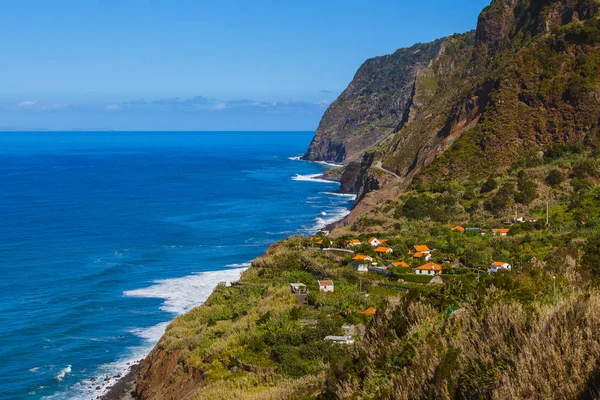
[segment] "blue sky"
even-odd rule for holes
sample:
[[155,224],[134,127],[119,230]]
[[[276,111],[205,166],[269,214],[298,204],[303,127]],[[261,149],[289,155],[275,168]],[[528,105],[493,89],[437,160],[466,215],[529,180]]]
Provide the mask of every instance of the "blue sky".
[[0,15],[0,51],[4,56],[0,85],[0,129],[27,129],[206,130],[314,130],[327,106],[347,85],[362,62],[368,58],[393,52],[398,48],[473,29],[480,12],[490,0],[359,1],[355,0],[218,1],[178,0],[171,1],[55,0],[5,0]]

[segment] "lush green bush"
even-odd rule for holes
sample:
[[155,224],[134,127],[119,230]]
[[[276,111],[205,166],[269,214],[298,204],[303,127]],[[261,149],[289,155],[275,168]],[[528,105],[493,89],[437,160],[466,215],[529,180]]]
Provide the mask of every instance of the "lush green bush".
[[498,187],[498,184],[496,180],[492,177],[490,177],[482,186],[480,190],[480,193],[485,194],[483,193],[488,193],[494,190]]
[[548,174],[545,180],[549,185],[553,186],[557,186],[561,184],[564,180],[564,176],[563,176],[562,172],[556,169],[552,169]]
[[433,277],[433,276],[428,275],[406,274],[402,274],[398,273],[400,274],[395,274],[393,275],[399,279],[402,279],[408,282],[421,283],[429,283]]

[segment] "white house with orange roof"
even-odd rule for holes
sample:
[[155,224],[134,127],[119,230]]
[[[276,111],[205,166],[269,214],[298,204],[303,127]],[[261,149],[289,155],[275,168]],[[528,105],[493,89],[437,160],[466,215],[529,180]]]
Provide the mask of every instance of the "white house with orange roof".
[[358,239],[349,239],[351,240],[347,240],[343,243],[345,243],[346,247],[352,247],[359,246],[361,245],[361,241]]
[[381,239],[375,238],[377,237],[371,237],[368,241],[369,244],[374,247],[377,247],[387,242],[387,240]]
[[496,236],[506,236],[509,234],[510,230],[509,228],[499,228],[497,229],[493,229],[491,230],[493,235]]
[[425,245],[415,245],[410,249],[409,253],[410,255],[411,253],[414,258],[422,258],[426,260],[424,261],[429,261],[431,258],[431,250]]
[[438,264],[432,263],[428,263],[413,269],[414,274],[427,275],[437,275],[442,273],[442,267]]
[[496,261],[494,262],[493,262],[488,270],[489,275],[490,274],[494,274],[500,271],[510,271],[512,267],[509,263],[500,261]]
[[381,247],[377,247],[374,251],[377,253],[384,254],[389,254],[393,253],[393,249],[383,246],[379,246]]

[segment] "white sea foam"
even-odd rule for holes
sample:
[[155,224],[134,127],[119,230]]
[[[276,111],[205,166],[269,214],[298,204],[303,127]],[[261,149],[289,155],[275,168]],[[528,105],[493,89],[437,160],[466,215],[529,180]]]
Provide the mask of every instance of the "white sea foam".
[[65,377],[66,375],[71,373],[72,370],[71,365],[66,365],[68,366],[63,369],[62,369],[56,377],[57,380],[62,381]]
[[[208,297],[220,282],[231,282],[239,279],[241,273],[245,270],[249,263],[241,263],[241,267],[224,270],[205,272],[179,278],[161,280],[148,287],[124,292],[125,296],[148,298],[158,298],[165,299],[160,309],[177,315],[182,314],[197,306],[201,305]],[[124,376],[132,366],[143,359],[152,349],[164,333],[169,322],[163,322],[147,328],[131,328],[129,332],[143,339],[145,343],[141,346],[129,348],[126,356],[116,361],[100,366],[94,373],[96,379],[93,383],[88,380],[81,381],[72,388],[74,395],[68,397],[72,398],[92,400],[106,393],[119,379],[114,376]],[[65,393],[57,393],[44,399],[64,399]],[[56,379],[62,380],[67,373],[71,372],[70,365],[63,375],[59,374]],[[113,377],[107,381],[103,380],[107,377]],[[99,390],[94,389],[99,386]]]
[[143,339],[147,342],[149,342],[153,344],[157,342],[161,337],[164,333],[169,322],[164,322],[148,328],[132,328],[129,332]]
[[315,220],[315,225],[309,230],[312,232],[318,231],[323,228],[340,220],[350,214],[350,210],[341,207],[333,210],[328,214],[328,218],[324,218],[318,217]]
[[329,167],[339,167],[343,165],[339,164],[323,161],[313,161],[305,160],[304,161],[303,156],[295,156],[291,157],[288,157],[289,160],[296,161],[303,161],[316,164],[323,165]]
[[35,367],[30,369],[29,368],[29,372],[30,372],[34,373],[38,371],[40,367]]
[[333,168],[342,166],[341,164],[337,164],[323,161],[314,161],[314,163],[327,166],[329,167],[333,167]]
[[327,214],[327,213],[323,211],[320,213],[322,216],[326,216]]
[[182,314],[203,303],[217,285],[221,282],[231,282],[239,279],[241,272],[245,269],[240,268],[217,271],[205,272],[180,278],[176,278],[156,281],[154,285],[144,288],[124,292],[125,296],[148,298],[154,298],[165,299],[160,308],[161,310],[175,314]]
[[291,178],[293,179],[291,180],[300,181],[314,182],[325,183],[336,183],[338,182],[323,179],[321,178],[322,174],[315,174],[303,175],[297,174]]
[[246,263],[242,263],[236,264],[237,263],[231,264],[226,265],[226,267],[231,268],[247,268],[251,266],[251,262],[244,262]]
[[334,196],[347,198],[350,200],[356,200],[357,196],[358,195],[352,194],[343,193],[331,192],[321,192],[321,194],[324,194]]

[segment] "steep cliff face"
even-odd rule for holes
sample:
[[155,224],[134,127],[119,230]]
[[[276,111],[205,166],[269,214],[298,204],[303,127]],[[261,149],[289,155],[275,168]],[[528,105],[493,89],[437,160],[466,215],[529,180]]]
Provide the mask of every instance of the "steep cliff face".
[[[516,162],[543,152],[547,146],[557,143],[596,143],[598,139],[600,96],[598,85],[600,74],[600,22],[597,17],[600,4],[593,0],[532,1],[522,0],[496,0],[481,13],[475,34],[458,35],[434,43],[440,48],[425,67],[422,63],[413,68],[402,66],[412,71],[412,89],[404,105],[404,113],[388,113],[386,121],[370,119],[369,126],[373,132],[389,132],[378,136],[362,159],[354,188],[359,201],[373,191],[394,188],[390,194],[405,190],[415,178],[430,182],[482,177],[507,168]],[[347,143],[352,147],[352,154],[356,155],[367,149],[358,147],[357,137],[364,138],[363,131],[347,124],[345,131],[333,123],[332,114],[336,121],[351,121],[353,114],[334,103],[324,118],[308,153],[307,158],[334,158],[339,161]],[[340,98],[342,104],[351,103],[360,98],[361,104],[368,103],[370,97],[378,100],[372,104],[384,110],[396,103],[386,103],[380,95],[386,90],[358,96],[355,89],[359,82],[368,81],[364,70]],[[381,71],[369,70],[376,75],[382,75]],[[328,152],[330,147],[341,151]]]
[[178,352],[170,352],[163,348],[159,343],[146,358],[141,365],[136,381],[136,387],[135,392],[136,398],[140,400],[151,399],[184,399],[191,395],[202,387],[204,383],[204,377],[202,372],[195,368],[189,366],[185,366],[179,362],[179,356]]
[[313,140],[305,156],[306,160],[323,160],[341,163],[359,157],[366,148],[376,144],[400,128],[405,123],[415,117],[412,109],[416,78],[443,49],[444,39],[427,44],[419,44],[407,49],[401,49],[390,55],[378,57],[368,60],[361,66],[349,86],[329,108],[324,115]]

